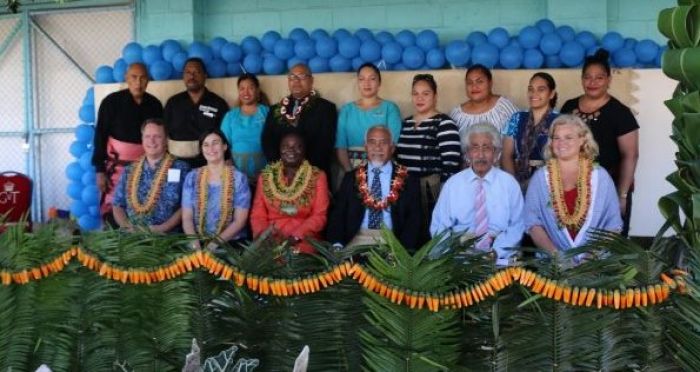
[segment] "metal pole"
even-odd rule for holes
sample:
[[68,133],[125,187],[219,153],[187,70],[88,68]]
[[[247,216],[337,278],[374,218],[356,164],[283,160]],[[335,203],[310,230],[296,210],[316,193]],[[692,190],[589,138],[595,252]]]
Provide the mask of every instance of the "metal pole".
[[25,170],[27,174],[32,180],[32,206],[31,211],[33,220],[42,221],[42,213],[41,198],[39,190],[41,183],[40,175],[36,168],[36,153],[38,150],[35,145],[34,130],[34,108],[33,61],[31,24],[29,12],[25,10],[22,14],[23,44],[24,87],[25,105],[25,141],[23,149],[26,153]]

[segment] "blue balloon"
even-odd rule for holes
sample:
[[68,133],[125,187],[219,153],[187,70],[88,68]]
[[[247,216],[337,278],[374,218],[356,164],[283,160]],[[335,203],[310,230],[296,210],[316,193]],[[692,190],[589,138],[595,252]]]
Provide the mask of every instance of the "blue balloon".
[[352,36],[341,39],[339,42],[338,49],[340,55],[346,58],[353,58],[358,56],[361,44],[360,40],[357,37]]
[[470,45],[472,47],[483,44],[488,42],[488,36],[484,33],[480,31],[473,31],[467,36],[466,40]]
[[81,178],[82,178],[83,170],[78,161],[74,161],[69,164],[66,168],[66,175],[68,179],[73,181],[80,182]]
[[370,39],[363,42],[360,48],[360,56],[364,61],[369,62],[375,61],[380,59],[382,55],[382,48],[379,42],[374,40]]
[[624,38],[617,32],[612,31],[605,34],[601,40],[601,44],[603,48],[604,48],[612,54],[619,49],[623,47],[624,43]]
[[594,34],[589,31],[581,31],[583,32],[579,32],[574,39],[578,42],[587,50],[592,47],[596,45],[597,41],[597,39]]
[[78,218],[78,224],[81,228],[83,230],[88,231],[92,230],[96,230],[100,227],[101,223],[100,219],[98,217],[92,216],[89,214],[84,214]]
[[262,46],[259,40],[252,36],[246,36],[241,42],[241,46],[243,51],[246,55],[253,54],[260,54],[262,51]]
[[636,54],[638,61],[646,64],[653,63],[659,51],[659,47],[653,40],[645,39],[638,42],[635,46],[634,50]]
[[152,78],[157,81],[168,80],[172,76],[173,68],[170,62],[162,60],[156,62],[150,66],[149,71]]
[[493,68],[499,61],[499,50],[496,46],[489,43],[484,43],[474,47],[472,51],[472,64],[481,64],[489,68]]
[[571,26],[565,25],[561,26],[556,29],[556,33],[561,37],[562,41],[566,42],[574,40],[576,36],[576,32],[575,31]]
[[386,63],[390,63],[393,64],[398,62],[402,59],[403,47],[397,42],[393,41],[389,42],[382,47],[382,51],[381,53],[382,57]]
[[81,196],[81,200],[88,206],[92,205],[96,205],[99,203],[100,193],[96,185],[86,185],[83,189]]
[[559,54],[559,58],[563,64],[568,67],[573,67],[581,65],[584,59],[585,55],[585,50],[582,45],[575,41],[567,41],[563,45]]
[[328,59],[321,57],[317,56],[309,60],[308,65],[308,66],[314,74],[315,73],[319,73],[328,72],[329,70],[329,64]]
[[228,63],[236,63],[240,61],[243,55],[243,51],[241,47],[237,44],[233,42],[229,42],[221,48],[221,58]]
[[144,48],[142,53],[142,57],[144,61],[147,65],[150,65],[156,62],[156,61],[163,60],[163,58],[160,47],[155,45],[150,45]]
[[402,63],[398,63],[393,65],[393,70],[396,71],[405,71],[406,69],[406,68]]
[[372,40],[374,39],[374,35],[369,29],[365,28],[360,28],[354,33],[354,37],[355,36],[363,42],[368,40]]
[[243,68],[245,72],[250,73],[257,74],[261,72],[262,70],[263,58],[258,54],[249,54],[244,57],[243,63]]
[[294,41],[290,39],[280,39],[275,43],[274,50],[274,55],[278,58],[285,61],[294,56]]
[[380,44],[384,45],[395,40],[394,36],[390,32],[384,31],[379,31],[375,36],[375,40],[377,40]]
[[95,77],[96,83],[101,84],[112,83],[114,82],[113,75],[113,69],[111,66],[103,65],[97,68],[95,73]]
[[125,75],[128,68],[128,64],[126,62],[123,58],[118,58],[115,62],[113,66],[113,80],[116,82],[124,82],[125,80]]
[[263,70],[265,74],[270,75],[278,75],[284,72],[285,68],[285,64],[284,61],[274,56],[271,56],[264,58],[263,65]]
[[[94,167],[89,169],[84,172],[81,178],[81,182],[84,186],[97,184],[96,183],[96,174],[95,172]],[[82,185],[81,187],[78,196],[73,199],[79,199],[82,192]]]
[[314,40],[308,38],[306,39],[302,39],[296,42],[294,49],[295,55],[299,58],[306,59],[310,59],[316,55],[316,44]]
[[86,90],[86,93],[83,99],[83,104],[87,104],[94,105],[94,87],[91,87]]
[[206,62],[207,75],[212,78],[221,78],[226,76],[227,66],[226,62],[221,59],[216,58],[207,63]]
[[91,142],[94,137],[95,129],[93,125],[81,124],[76,127],[75,132],[76,140],[82,142]]
[[339,55],[334,55],[329,61],[329,67],[332,72],[349,72],[352,68],[352,64],[350,60]]
[[[100,217],[100,206],[98,205],[96,206],[88,206],[88,214],[93,217]],[[99,218],[98,221],[99,223]]]
[[182,51],[182,47],[180,43],[175,40],[169,39],[162,42],[160,46],[161,52],[163,59],[171,63],[173,58],[175,54]]
[[142,47],[139,43],[135,42],[130,42],[123,48],[122,52],[122,56],[128,65],[138,62],[143,62],[142,55]]
[[214,55],[212,49],[207,45],[201,42],[196,41],[189,45],[188,52],[188,58],[199,58],[203,60],[205,64],[213,59]]
[[310,33],[310,38],[314,40],[318,40],[322,38],[329,38],[330,36],[327,31],[326,31],[322,29],[316,29]]
[[406,48],[410,46],[414,46],[416,41],[416,37],[414,33],[412,31],[408,30],[402,30],[397,34],[395,38],[398,43],[402,45],[402,47]]
[[295,56],[287,60],[287,68],[290,70],[295,66],[299,64],[309,65],[308,64],[308,60],[299,58]]
[[184,70],[184,66],[188,58],[188,56],[186,52],[182,51],[175,54],[172,59],[172,64],[174,68],[175,71],[182,71]]
[[562,41],[559,35],[555,33],[545,33],[542,37],[540,43],[540,49],[544,55],[548,56],[555,55],[559,53],[562,45]]
[[272,31],[268,31],[264,34],[263,35],[261,39],[261,43],[263,47],[266,51],[273,52],[274,50],[275,44],[282,38],[281,34],[276,31],[270,30]]
[[613,63],[617,66],[623,68],[631,67],[635,65],[637,61],[637,58],[634,50],[626,48],[622,48],[617,50],[617,51],[613,53]]
[[301,28],[295,28],[289,32],[289,38],[295,41],[296,41],[309,38],[309,35],[307,31]]
[[346,29],[341,28],[333,32],[332,36],[335,40],[339,42],[342,39],[353,36],[352,35],[347,29]]
[[316,54],[321,57],[326,58],[331,58],[337,54],[337,43],[335,39],[331,38],[319,38],[316,42]]
[[657,67],[662,67],[662,64],[663,56],[667,49],[667,46],[662,46],[664,47],[660,47],[656,57],[654,61],[654,65]]
[[211,49],[215,58],[221,58],[221,54],[220,54],[222,47],[228,43],[228,42],[225,38],[221,37],[214,37],[209,43]]
[[601,47],[597,45],[595,45],[586,50],[586,56],[591,56],[595,55],[595,54]]
[[525,50],[523,57],[523,66],[527,69],[538,69],[542,67],[544,63],[544,57],[541,52],[537,49],[534,48]]
[[239,76],[242,72],[241,64],[239,62],[235,62],[233,63],[228,63],[226,69],[226,75],[230,77]]
[[360,56],[353,58],[351,61],[351,66],[353,71],[357,71],[361,65],[365,63],[365,62]]
[[555,31],[555,26],[553,22],[551,20],[547,19],[542,19],[538,21],[537,21],[535,25],[538,29],[539,28],[542,33],[551,33]]
[[500,57],[500,65],[507,69],[515,69],[519,68],[522,64],[523,60],[523,52],[521,48],[516,46],[507,46],[501,50]]
[[423,50],[416,46],[408,46],[403,52],[402,57],[402,61],[406,68],[414,70],[419,68],[424,65],[425,60],[425,56]]
[[633,38],[625,38],[624,41],[623,48],[629,49],[633,49],[634,50],[637,43],[637,40]]
[[425,52],[427,52],[434,49],[439,47],[439,40],[438,36],[434,31],[430,30],[423,30],[417,34],[416,39],[416,45],[421,48]]
[[[84,215],[88,214],[88,207],[79,197],[71,203],[70,207],[70,211],[72,215],[79,218],[80,217]],[[81,186],[81,194],[82,192],[82,184]]]
[[558,68],[562,67],[562,64],[560,59],[558,55],[550,55],[545,57],[545,66],[548,68]]
[[491,30],[488,35],[488,42],[496,46],[500,49],[504,48],[510,41],[510,37],[508,31],[501,27],[498,27]]
[[[85,151],[79,158],[79,162],[81,166],[84,171],[92,170],[93,169],[92,160],[92,151]],[[82,181],[82,176],[81,179]]]
[[536,27],[532,26],[527,26],[522,29],[518,35],[518,41],[520,45],[524,48],[529,49],[538,47],[542,36],[542,32]]
[[82,191],[82,190],[84,186],[82,183],[78,182],[69,182],[69,183],[66,190],[68,196],[72,199],[76,200],[81,199]]
[[523,49],[518,40],[516,36],[512,36],[507,46],[505,47],[515,47]]
[[464,67],[469,61],[471,54],[471,49],[468,43],[464,41],[458,40],[454,40],[448,43],[445,51],[445,55],[448,62],[452,65],[456,67]]
[[79,117],[83,122],[87,123],[91,123],[95,121],[95,117],[94,106],[92,105],[82,105],[79,111]]
[[427,52],[426,57],[426,62],[427,66],[431,69],[440,69],[444,67],[446,61],[445,54],[440,48],[436,48]]
[[86,152],[88,150],[87,143],[88,142],[77,141],[73,141],[75,142],[72,142],[69,148],[69,153],[75,157],[80,158],[82,154]]

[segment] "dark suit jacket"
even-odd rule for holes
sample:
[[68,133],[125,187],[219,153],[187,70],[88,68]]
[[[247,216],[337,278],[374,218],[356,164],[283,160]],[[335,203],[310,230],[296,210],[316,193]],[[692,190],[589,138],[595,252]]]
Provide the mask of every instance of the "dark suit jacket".
[[[335,195],[326,234],[328,243],[340,243],[345,245],[351,241],[360,229],[366,209],[359,197],[359,191],[356,183],[355,170],[345,173],[340,187]],[[406,249],[411,253],[416,251],[420,232],[422,213],[420,198],[420,185],[418,179],[408,174],[406,178],[404,187],[400,193],[397,201],[391,205],[391,216],[393,232]],[[396,164],[394,164],[392,175],[392,181],[397,169]]]

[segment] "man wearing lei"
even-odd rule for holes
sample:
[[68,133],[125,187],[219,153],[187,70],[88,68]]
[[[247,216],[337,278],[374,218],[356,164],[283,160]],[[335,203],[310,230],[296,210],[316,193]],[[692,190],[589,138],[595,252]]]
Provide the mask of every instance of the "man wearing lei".
[[377,125],[368,129],[365,136],[365,148],[368,161],[345,174],[340,187],[335,196],[327,230],[327,240],[337,248],[348,248],[358,245],[375,244],[381,241],[380,226],[384,226],[392,231],[406,249],[413,253],[417,248],[421,222],[422,208],[418,202],[420,195],[420,186],[417,178],[409,175],[405,167],[391,161],[395,148],[390,130],[385,125]]
[[120,178],[115,193],[113,205],[113,211],[114,219],[121,228],[132,230],[136,224],[146,227],[154,232],[163,233],[179,229],[181,220],[180,197],[184,179],[189,169],[187,163],[176,159],[167,152],[167,138],[164,123],[161,119],[147,119],[141,126],[141,134],[142,145],[145,155],[126,167],[125,171]]
[[301,135],[306,145],[306,156],[311,165],[318,167],[328,175],[331,167],[331,161],[336,157],[334,148],[337,122],[337,110],[335,104],[320,97],[313,87],[314,79],[308,67],[303,64],[297,64],[290,69],[288,76],[288,85],[290,94],[271,107],[265,122],[262,133],[261,140],[263,151],[269,164],[280,159],[280,153],[279,149],[281,138],[290,131],[295,131]]
[[472,166],[450,177],[443,187],[433,212],[430,231],[433,236],[448,231],[468,237],[475,237],[474,250],[484,252],[490,252],[494,256],[496,265],[503,266],[511,264],[515,253],[511,248],[519,246],[524,231],[523,216],[523,198],[519,184],[512,175],[494,166],[498,160],[502,146],[501,134],[491,123],[479,123],[471,126],[464,131],[462,142],[465,147],[464,152]]
[[326,174],[305,160],[305,145],[301,135],[293,131],[282,137],[280,145],[281,160],[265,167],[259,176],[250,219],[251,227],[254,238],[258,237],[267,229],[272,228],[272,233],[275,238],[289,243],[297,253],[314,253],[315,250],[306,238],[319,240],[326,225],[329,202],[329,192]]

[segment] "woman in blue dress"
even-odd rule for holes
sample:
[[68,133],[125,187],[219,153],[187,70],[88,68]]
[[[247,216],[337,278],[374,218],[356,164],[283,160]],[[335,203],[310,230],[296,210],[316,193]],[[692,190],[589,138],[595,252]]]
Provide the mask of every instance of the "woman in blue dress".
[[233,163],[241,172],[245,173],[250,182],[254,182],[266,163],[261,144],[261,132],[270,107],[263,104],[261,99],[262,95],[258,78],[253,74],[246,73],[240,76],[237,82],[239,102],[239,106],[231,109],[225,116],[221,125],[221,130],[230,144]]
[[556,83],[550,74],[543,72],[537,72],[530,79],[528,89],[529,110],[516,112],[510,119],[505,128],[501,164],[503,169],[515,176],[524,192],[530,178],[536,169],[544,165],[543,151],[548,139],[548,132],[552,122],[559,115],[554,110],[557,100]]
[[401,129],[401,116],[398,106],[393,102],[380,98],[378,94],[381,84],[381,75],[379,70],[373,63],[364,63],[357,71],[357,80],[360,96],[358,100],[345,104],[340,110],[335,144],[338,160],[344,172],[350,171],[366,158],[364,147],[365,134],[366,130],[375,125],[386,125],[390,130],[395,144],[398,140]]

